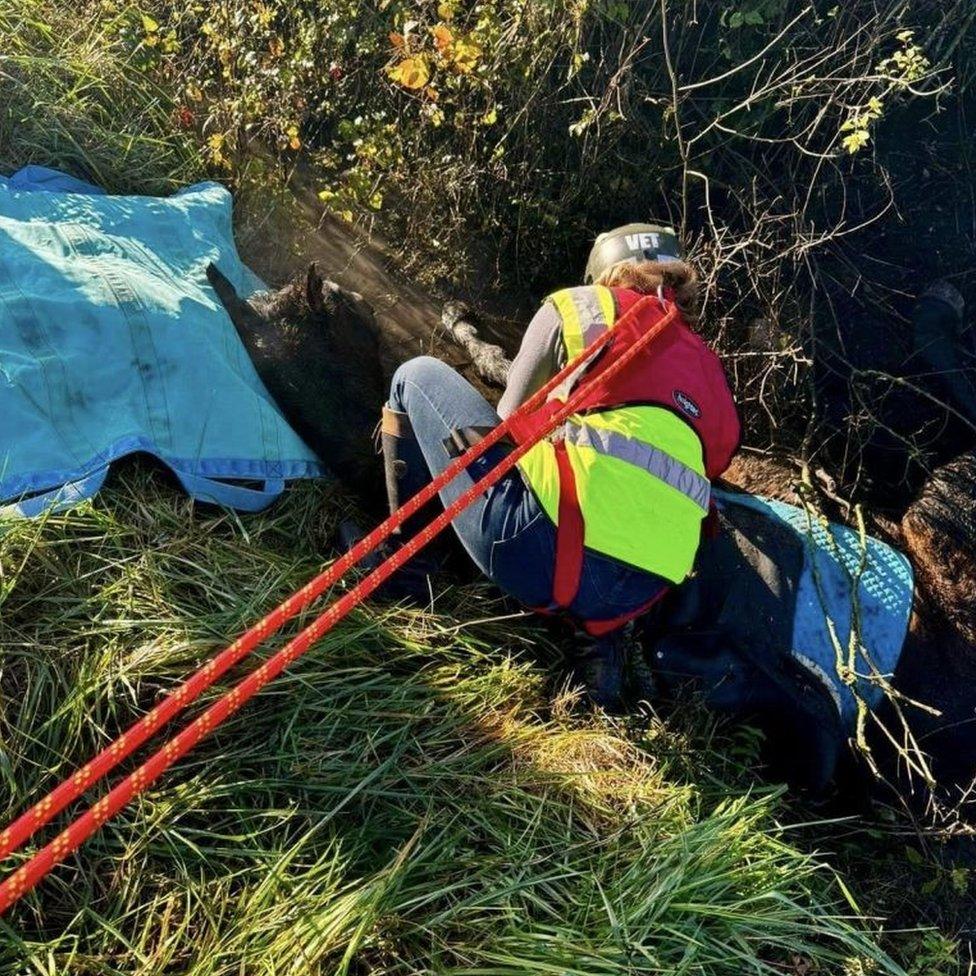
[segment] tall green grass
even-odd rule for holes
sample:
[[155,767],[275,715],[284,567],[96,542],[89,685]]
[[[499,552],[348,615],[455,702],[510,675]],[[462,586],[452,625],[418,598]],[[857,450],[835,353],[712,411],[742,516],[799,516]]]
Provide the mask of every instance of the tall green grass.
[[[791,844],[776,824],[777,795],[699,786],[682,732],[655,719],[637,733],[575,710],[566,694],[550,700],[546,665],[557,653],[526,620],[513,624],[486,590],[475,586],[437,595],[432,607],[410,610],[374,604],[359,611],[60,868],[1,924],[0,973],[450,973],[467,974],[780,973],[801,958],[836,973],[860,958],[897,973],[846,904],[829,870]],[[145,709],[226,638],[316,571],[334,505],[321,487],[301,486],[270,513],[242,522],[228,514],[196,510],[176,491],[134,465],[96,502],[40,522],[5,524],[0,544],[3,817],[14,814]]]
[[114,21],[96,3],[58,3],[45,0],[0,0],[0,171],[7,173],[29,162],[58,167],[88,178],[113,192],[167,193],[204,172],[195,136],[179,127],[170,95],[109,41],[108,35]]

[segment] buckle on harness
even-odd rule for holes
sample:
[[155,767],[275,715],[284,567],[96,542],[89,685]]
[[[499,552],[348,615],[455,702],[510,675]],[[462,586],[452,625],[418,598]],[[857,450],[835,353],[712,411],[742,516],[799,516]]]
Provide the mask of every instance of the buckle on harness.
[[[465,427],[452,429],[448,438],[443,439],[443,444],[449,457],[454,458],[460,457],[467,451],[482,441],[494,428],[490,427]],[[503,439],[500,443],[506,443],[507,439]]]

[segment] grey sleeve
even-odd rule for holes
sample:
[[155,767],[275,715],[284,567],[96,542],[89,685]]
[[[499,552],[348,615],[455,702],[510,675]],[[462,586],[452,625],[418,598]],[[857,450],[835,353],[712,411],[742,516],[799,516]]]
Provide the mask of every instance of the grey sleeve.
[[533,317],[525,333],[518,353],[512,363],[508,376],[506,388],[498,404],[497,412],[503,420],[550,379],[564,365],[565,355],[561,322],[558,312],[550,302],[546,302]]

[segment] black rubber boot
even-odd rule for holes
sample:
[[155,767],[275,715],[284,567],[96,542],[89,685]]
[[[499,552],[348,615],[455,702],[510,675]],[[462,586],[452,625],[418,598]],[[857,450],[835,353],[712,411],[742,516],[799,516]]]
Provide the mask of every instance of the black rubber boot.
[[[396,512],[424,483],[429,474],[406,415],[384,407],[380,431],[380,440],[383,457],[387,497],[390,514]],[[431,578],[440,570],[443,560],[437,552],[430,549],[432,543],[402,567],[377,591],[377,595],[390,599],[423,602],[429,599],[432,591]],[[369,560],[374,568],[417,532],[431,518],[431,506],[406,521]],[[350,544],[359,540],[353,537]]]

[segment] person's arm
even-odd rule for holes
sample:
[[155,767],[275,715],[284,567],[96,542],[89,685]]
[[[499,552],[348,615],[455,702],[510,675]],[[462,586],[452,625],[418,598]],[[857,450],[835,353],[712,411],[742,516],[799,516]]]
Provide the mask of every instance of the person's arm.
[[533,317],[524,335],[519,351],[511,365],[505,390],[498,404],[497,412],[503,420],[550,379],[564,365],[565,355],[560,317],[551,302],[546,302]]

